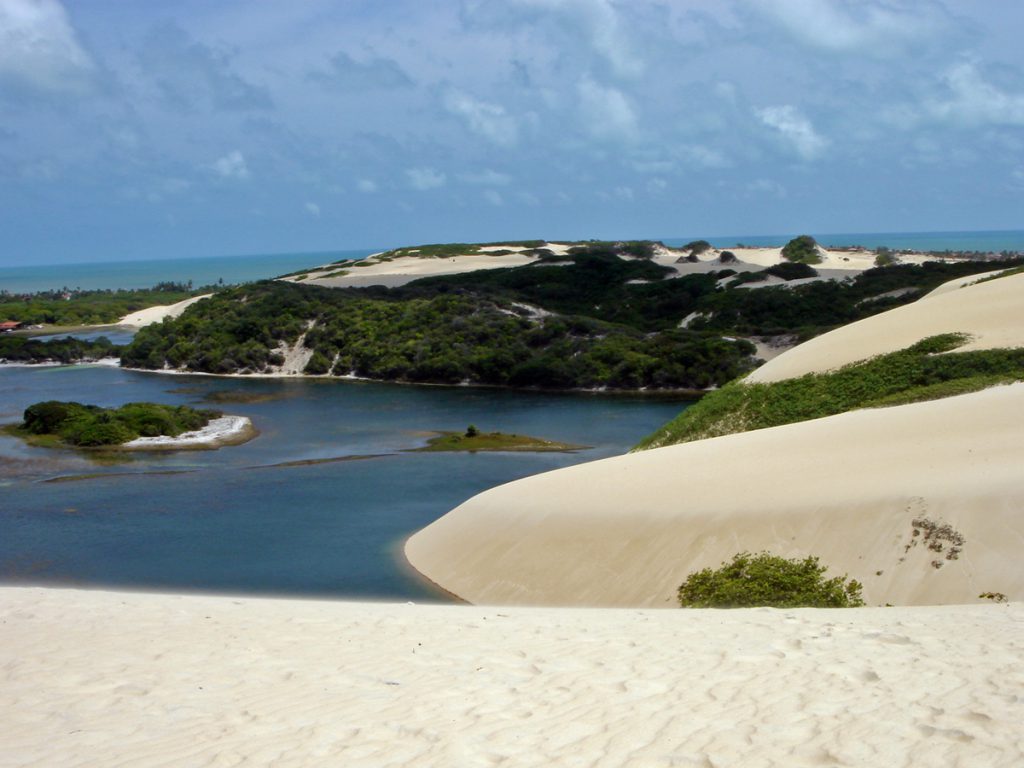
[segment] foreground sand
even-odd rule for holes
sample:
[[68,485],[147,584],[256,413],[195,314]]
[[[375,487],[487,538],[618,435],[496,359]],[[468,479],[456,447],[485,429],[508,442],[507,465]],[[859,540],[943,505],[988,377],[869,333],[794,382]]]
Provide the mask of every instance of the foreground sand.
[[0,765],[65,766],[448,766],[864,766],[1017,766],[1024,762],[1024,707],[1021,702],[1024,608],[993,605],[903,609],[690,611],[503,609],[462,606],[417,606],[13,588],[0,588]]

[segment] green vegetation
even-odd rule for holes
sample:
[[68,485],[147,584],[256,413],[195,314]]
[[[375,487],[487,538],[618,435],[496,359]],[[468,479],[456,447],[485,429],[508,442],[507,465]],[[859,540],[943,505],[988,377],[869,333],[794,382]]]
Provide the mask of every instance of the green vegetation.
[[218,411],[192,409],[186,406],[172,406],[149,403],[129,403],[113,410],[74,402],[46,401],[31,405],[24,411],[23,422],[14,432],[27,439],[42,438],[39,443],[52,445],[57,442],[79,447],[99,447],[119,445],[139,437],[174,436],[204,427],[212,419],[222,415]]
[[859,607],[865,605],[861,596],[862,584],[844,577],[823,578],[827,567],[819,564],[818,558],[812,556],[802,559],[787,559],[764,552],[755,555],[744,551],[734,556],[732,561],[715,570],[707,568],[689,575],[677,591],[681,607],[701,608],[777,607],[782,608],[805,607]]
[[995,385],[1024,380],[1024,348],[951,352],[968,340],[962,334],[945,334],[925,339],[903,350],[849,365],[831,373],[813,374],[772,383],[734,382],[708,395],[640,443],[636,449],[645,449],[819,418],[861,408],[888,406],[941,398],[980,390]]
[[85,360],[92,360],[108,357],[117,357],[120,353],[121,347],[114,344],[104,336],[90,342],[70,337],[43,341],[17,336],[5,335],[0,337],[0,361],[28,363],[58,362],[68,364]]
[[[913,301],[947,281],[992,270],[992,262],[966,261],[953,263],[930,262],[920,265],[897,265],[866,270],[854,278],[841,281],[820,281],[794,286],[773,286],[752,290],[710,290],[700,294],[690,306],[702,315],[688,325],[689,329],[740,335],[776,335],[794,333],[804,340],[831,329]],[[1024,259],[1000,262],[1005,267],[1022,266]],[[887,295],[894,290],[913,288],[901,296]]]
[[483,433],[471,425],[464,433],[456,432],[444,432],[429,440],[426,446],[414,450],[419,452],[486,451],[550,452],[565,452],[581,450],[586,446],[575,445],[526,436],[497,432]]
[[891,249],[883,246],[878,248],[874,262],[876,267],[883,267],[895,264],[897,260]]
[[803,263],[784,262],[758,271],[739,273],[727,286],[731,288],[748,283],[763,282],[770,276],[777,277],[787,281],[817,277],[818,273],[813,267]]
[[681,250],[687,251],[691,256],[698,256],[707,251],[712,249],[712,245],[707,240],[694,240],[683,246]]
[[544,240],[525,240],[523,241],[507,241],[474,244],[462,243],[427,244],[423,245],[393,249],[374,258],[381,261],[389,261],[395,258],[407,256],[412,256],[424,258],[450,258],[465,255],[479,253],[482,247],[509,246],[510,249],[535,249],[546,245]]
[[[649,241],[591,241],[573,244],[569,255],[556,257],[537,240],[500,245],[532,248],[542,259],[530,265],[424,278],[400,287],[335,288],[279,282],[256,283],[224,291],[189,308],[181,317],[142,329],[121,356],[125,366],[154,369],[166,367],[212,373],[267,372],[284,361],[284,352],[300,340],[312,353],[304,373],[426,383],[472,383],[520,387],[702,390],[722,385],[751,368],[754,346],[724,337],[794,335],[802,339],[910,301],[946,280],[991,269],[991,264],[976,262],[898,266],[868,270],[854,279],[745,290],[718,285],[726,277],[749,280],[728,269],[682,276],[648,258],[659,244]],[[415,252],[435,257],[468,252],[463,243],[395,249],[388,258]],[[816,274],[807,264],[785,263],[754,274],[793,280]],[[679,328],[681,319],[691,316],[686,329]],[[891,292],[908,288],[903,296]]]
[[782,249],[782,256],[787,260],[791,262],[809,264],[816,264],[821,262],[822,260],[817,244],[813,237],[806,235],[800,235],[787,243]]
[[175,303],[190,297],[210,292],[211,288],[194,290],[190,284],[163,282],[149,289],[131,290],[50,291],[31,294],[18,294],[0,293],[0,320],[15,320],[30,324],[45,324],[72,326],[116,323],[123,316],[148,307]]
[[[753,346],[746,342],[724,340],[720,336],[673,329],[651,333],[582,316],[538,314],[511,303],[462,292],[330,289],[276,282],[264,282],[230,290],[190,307],[181,317],[141,329],[121,355],[124,366],[147,368],[177,367],[214,373],[259,372],[282,359],[279,344],[293,344],[304,334],[304,345],[315,351],[305,370],[311,374],[353,375],[369,379],[441,383],[472,383],[543,388],[700,389],[723,383],[749,369]],[[569,267],[542,268],[560,271]]]

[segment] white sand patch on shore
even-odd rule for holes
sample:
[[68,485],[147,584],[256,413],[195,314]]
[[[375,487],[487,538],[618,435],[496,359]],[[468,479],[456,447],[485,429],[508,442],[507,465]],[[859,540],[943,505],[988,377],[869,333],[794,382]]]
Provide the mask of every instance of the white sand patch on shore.
[[568,766],[841,766],[964,765],[1009,768],[1023,763],[1020,698],[1024,609],[1017,605],[890,609],[686,611],[505,609],[147,594],[0,587],[0,737],[5,765],[335,765],[350,768],[496,765],[544,768]]
[[185,432],[175,437],[167,436],[141,437],[125,443],[120,447],[135,450],[161,450],[185,448],[213,448],[245,441],[254,436],[254,428],[249,417],[228,415],[210,420],[206,426],[198,430]]
[[[1024,543],[1024,382],[946,399],[884,409],[856,411],[822,419],[650,450],[544,473],[484,491],[408,539],[405,552],[412,565],[438,585],[473,603],[666,607],[674,604],[676,589],[690,572],[729,560],[736,552],[768,550],[786,557],[817,555],[833,574],[846,574],[863,582],[867,603],[922,604],[975,602],[984,591],[1000,592],[1024,600],[1024,570],[1018,566]],[[956,554],[950,541],[934,552],[914,530],[915,519],[949,525],[967,541]]]
[[850,324],[812,339],[769,362],[748,376],[749,382],[773,382],[810,373],[832,370],[854,362],[905,348],[926,337],[951,332],[962,332],[972,335],[972,340],[958,350],[983,349],[1024,346],[1024,273],[963,287],[960,280],[953,281],[956,289],[934,292],[918,301]]
[[175,318],[182,314],[186,308],[199,301],[208,298],[214,294],[206,294],[187,299],[170,305],[161,305],[146,308],[122,317],[118,323],[120,325],[140,328],[151,324],[160,322],[165,318]]

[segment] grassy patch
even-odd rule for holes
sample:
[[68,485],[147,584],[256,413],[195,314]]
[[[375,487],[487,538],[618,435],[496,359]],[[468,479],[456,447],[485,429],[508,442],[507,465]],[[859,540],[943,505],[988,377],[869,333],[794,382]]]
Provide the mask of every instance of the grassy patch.
[[925,339],[903,350],[849,365],[830,373],[814,374],[767,384],[736,381],[709,395],[641,442],[636,448],[645,449],[820,418],[862,408],[898,405],[968,393],[1001,384],[1024,380],[1024,348],[984,350],[950,353],[968,340],[963,334],[945,334]]
[[485,433],[476,431],[472,435],[468,429],[466,433],[454,432],[445,432],[429,440],[426,446],[414,450],[419,452],[486,451],[564,452],[581,450],[587,447],[521,435],[496,432]]

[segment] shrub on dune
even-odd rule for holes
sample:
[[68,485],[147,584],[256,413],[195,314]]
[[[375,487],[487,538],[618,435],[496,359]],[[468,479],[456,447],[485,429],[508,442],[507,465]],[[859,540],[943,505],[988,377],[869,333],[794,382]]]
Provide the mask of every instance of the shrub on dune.
[[716,569],[707,568],[690,574],[677,591],[681,606],[695,608],[778,607],[857,607],[865,605],[861,595],[862,584],[844,577],[823,578],[827,567],[820,564],[817,557],[810,556],[803,559],[787,559],[765,552],[754,554],[744,552],[735,555],[731,561]]

